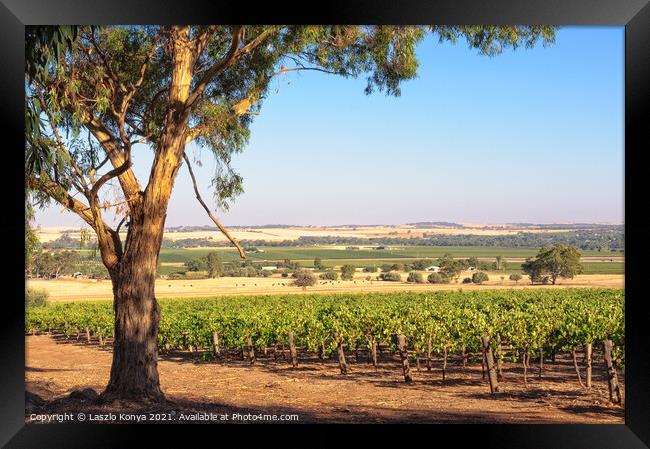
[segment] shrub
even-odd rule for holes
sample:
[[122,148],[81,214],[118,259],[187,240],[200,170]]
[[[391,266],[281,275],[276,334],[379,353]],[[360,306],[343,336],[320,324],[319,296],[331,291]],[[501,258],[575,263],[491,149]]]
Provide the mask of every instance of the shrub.
[[515,281],[518,285],[518,281],[522,279],[522,275],[518,274],[511,274],[509,277],[510,280]]
[[472,278],[467,277],[463,279],[462,283],[465,284],[472,283]]
[[471,281],[476,284],[481,284],[489,280],[489,276],[484,272],[480,272],[473,273]]
[[344,280],[353,280],[356,269],[353,265],[346,264],[341,267],[341,279]]
[[398,281],[398,282],[402,280],[401,275],[398,273],[393,272],[389,272],[387,273],[383,273],[379,276],[381,280],[388,281]]
[[444,284],[449,283],[449,279],[444,277],[439,273],[435,273],[435,272],[430,274],[427,278],[427,279],[429,283],[440,284]]
[[284,271],[286,272],[282,272],[281,276],[284,278],[287,278],[289,276],[288,272]]
[[329,280],[336,280],[338,279],[338,275],[335,271],[331,270],[329,270],[319,275],[320,279]]
[[315,276],[310,272],[306,271],[301,271],[294,273],[295,279],[291,285],[302,287],[312,286],[316,284],[317,280]]
[[26,307],[45,307],[48,303],[49,293],[45,290],[39,290],[28,288],[26,292],[25,299],[25,303]]
[[363,267],[363,272],[372,273],[376,272],[378,271],[377,267],[373,266]]
[[407,282],[416,283],[424,283],[423,277],[421,273],[417,272],[410,272],[407,278]]

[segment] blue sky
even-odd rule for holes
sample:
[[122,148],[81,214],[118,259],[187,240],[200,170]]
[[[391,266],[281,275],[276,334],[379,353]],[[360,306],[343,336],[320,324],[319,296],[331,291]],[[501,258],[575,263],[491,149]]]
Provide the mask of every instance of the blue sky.
[[[559,30],[553,46],[505,52],[492,58],[479,55],[462,40],[455,44],[441,44],[429,37],[418,46],[420,65],[417,79],[403,83],[401,97],[388,97],[380,93],[364,95],[365,78],[345,79],[317,72],[293,72],[279,78],[251,127],[251,141],[243,153],[234,157],[234,165],[244,178],[244,191],[227,213],[218,213],[226,225],[248,225],[273,223],[325,225],[344,224],[397,224],[418,221],[497,222],[623,222],[624,132],[624,29],[620,27],[567,27]],[[183,167],[176,181],[167,217],[167,226],[211,224],[195,198],[187,170]],[[56,207],[38,213],[35,221],[43,226],[80,225],[79,218]],[[200,156],[204,166],[195,168],[204,199],[210,199],[209,183],[215,166],[207,150]],[[143,147],[134,156],[137,176],[145,184],[151,158]],[[200,149],[193,147],[190,154],[200,154]]]

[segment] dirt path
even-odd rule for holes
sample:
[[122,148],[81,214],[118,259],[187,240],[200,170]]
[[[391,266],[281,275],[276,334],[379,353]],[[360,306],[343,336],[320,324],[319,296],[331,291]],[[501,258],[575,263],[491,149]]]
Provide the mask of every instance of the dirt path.
[[[546,366],[543,380],[538,380],[536,367],[529,370],[529,389],[524,388],[520,368],[512,364],[505,365],[502,390],[497,399],[490,398],[488,384],[482,380],[480,363],[464,368],[460,365],[451,365],[445,384],[440,381],[440,363],[435,360],[432,372],[419,371],[413,366],[414,383],[408,385],[403,382],[398,361],[384,360],[378,372],[362,360],[357,364],[351,355],[351,375],[340,376],[336,361],[302,360],[298,368],[292,369],[285,361],[261,357],[256,365],[251,366],[239,360],[199,363],[186,355],[164,356],[159,363],[161,387],[172,404],[151,409],[143,408],[135,411],[175,412],[174,420],[182,413],[199,412],[221,414],[242,414],[298,414],[298,422],[405,422],[428,423],[450,422],[485,423],[624,423],[624,408],[609,404],[604,380],[598,362],[594,374],[594,388],[589,392],[579,389],[571,361],[558,359],[556,364]],[[79,400],[60,399],[76,389],[91,388],[99,392],[107,384],[111,360],[111,350],[43,335],[26,337],[26,388],[34,400],[30,402],[30,413],[55,412],[118,413],[123,410],[113,406],[98,406]]]

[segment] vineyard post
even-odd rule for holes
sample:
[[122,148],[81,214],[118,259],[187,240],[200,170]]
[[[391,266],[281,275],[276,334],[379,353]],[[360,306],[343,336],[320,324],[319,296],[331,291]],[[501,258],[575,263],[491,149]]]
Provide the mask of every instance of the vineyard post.
[[219,340],[219,336],[218,332],[213,332],[212,336],[213,340],[213,350],[215,357],[218,357],[220,354]]
[[543,371],[544,367],[543,362],[544,359],[543,358],[544,354],[543,349],[541,346],[539,353],[540,357],[539,364],[539,379],[542,379]]
[[378,368],[377,359],[377,343],[375,339],[371,337],[370,347],[371,351],[371,362],[376,372]]
[[406,338],[404,334],[398,334],[397,337],[398,348],[401,360],[402,367],[403,371],[404,379],[405,382],[411,382],[412,378],[410,372],[408,357],[408,351],[407,347]]
[[528,364],[527,362],[528,356],[528,352],[526,349],[522,354],[523,373],[524,379],[524,384],[525,388],[528,388],[527,373]]
[[484,381],[485,377],[485,366],[486,362],[485,349],[483,348],[481,356],[481,362],[482,378]]
[[502,348],[500,334],[497,333],[496,340],[496,342],[497,350],[495,354],[496,356],[496,363],[498,380],[501,380],[503,378],[502,367]]
[[340,339],[337,339],[337,346],[338,360],[340,369],[340,373],[344,375],[347,375],[349,370],[346,362],[342,339],[338,338]]
[[431,371],[432,367],[432,339],[430,335],[428,340],[427,347],[427,371]]
[[617,375],[616,370],[613,364],[612,357],[612,349],[613,345],[612,341],[608,338],[603,341],[604,357],[605,362],[607,371],[607,378],[608,382],[609,392],[610,401],[619,404],[621,403],[621,396],[620,387],[618,383]]
[[590,341],[586,346],[586,352],[585,356],[586,360],[586,383],[587,389],[590,389],[592,385],[592,361],[593,345]]
[[89,326],[86,326],[85,330],[87,343],[90,343],[91,341],[91,337],[90,330]]
[[442,379],[443,383],[446,379],[446,376],[447,360],[448,353],[447,344],[443,345],[443,358],[442,375]]
[[580,370],[577,361],[576,351],[577,350],[573,349],[572,353],[574,365],[575,370],[577,375],[578,381],[580,385],[583,389],[586,388],[582,381],[580,373]]
[[290,350],[291,364],[293,367],[297,367],[298,363],[297,358],[297,352],[294,340],[294,336],[293,332],[289,332],[288,335],[288,342]]
[[252,337],[248,335],[246,342],[247,350],[249,361],[251,365],[255,364],[256,361],[255,354]]
[[466,350],[466,346],[464,345],[463,344],[461,353],[462,357],[462,363],[464,368],[466,367],[467,359]]
[[483,351],[487,365],[488,369],[488,375],[491,395],[499,391],[499,387],[498,382],[492,349],[491,350],[489,336],[485,332],[482,338],[482,343]]

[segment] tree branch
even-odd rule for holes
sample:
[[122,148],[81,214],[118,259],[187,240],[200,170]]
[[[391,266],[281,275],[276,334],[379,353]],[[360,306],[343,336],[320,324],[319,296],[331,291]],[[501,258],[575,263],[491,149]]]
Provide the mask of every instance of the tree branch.
[[239,252],[241,258],[246,259],[245,253],[243,249],[237,241],[230,235],[228,231],[214,216],[211,212],[208,207],[203,200],[199,192],[196,181],[189,159],[185,153],[183,153],[183,157],[187,165],[192,181],[197,200],[198,200],[207,213],[209,217],[232,244],[236,247]]

